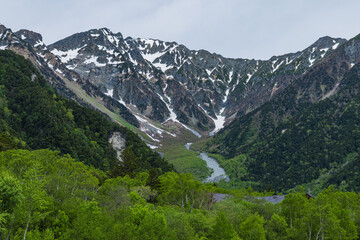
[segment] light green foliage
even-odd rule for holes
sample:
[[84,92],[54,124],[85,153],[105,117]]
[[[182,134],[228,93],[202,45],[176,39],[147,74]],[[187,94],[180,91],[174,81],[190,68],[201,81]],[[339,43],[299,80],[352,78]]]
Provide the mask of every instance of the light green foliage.
[[266,227],[267,239],[272,240],[279,240],[286,239],[288,238],[287,234],[287,230],[288,226],[286,222],[285,218],[282,217],[275,213],[275,214],[272,215],[271,219],[268,223]]
[[252,204],[246,201],[234,201],[234,199],[230,198],[214,205],[213,210],[214,214],[219,214],[220,212],[224,212],[228,220],[233,224],[234,228],[238,234],[239,234],[241,230],[240,229],[241,224],[251,212],[251,208]]
[[265,240],[265,231],[263,226],[265,222],[263,217],[258,215],[257,212],[256,214],[248,216],[245,221],[241,224],[240,229],[240,235],[243,239],[254,240]]
[[136,237],[136,239],[162,239],[166,233],[167,227],[165,216],[161,213],[155,210],[151,204],[147,204],[141,203],[143,204],[135,204],[131,209],[131,217],[132,223],[134,227],[134,234]]
[[195,225],[193,221],[191,221],[193,216],[196,218],[198,215],[194,212],[190,214],[189,214],[185,212],[177,210],[179,209],[168,207],[164,207],[158,210],[162,212],[167,220],[167,231],[166,235],[168,239],[198,239],[198,238],[195,233],[202,234],[200,233],[204,231],[199,230],[197,231],[194,229]]
[[68,229],[65,234],[66,238],[70,239],[76,236],[77,239],[89,239],[100,240],[104,238],[104,234],[106,237],[106,231],[104,231],[104,227],[103,222],[104,221],[101,210],[98,206],[97,202],[93,200],[94,201],[89,201],[82,203],[79,210],[75,220],[74,220],[72,229]]
[[13,213],[16,209],[23,199],[22,189],[20,184],[18,180],[10,175],[5,171],[0,172],[0,240],[1,238],[1,233],[6,230],[9,225],[13,219]]
[[282,216],[284,216],[286,220],[289,225],[291,229],[294,225],[296,220],[300,215],[301,209],[303,209],[306,202],[306,198],[301,195],[303,194],[299,193],[292,193],[288,195],[287,195],[285,199],[282,201],[281,206],[282,206],[281,210]]
[[204,185],[199,181],[194,179],[192,175],[188,173],[186,174],[178,174],[173,172],[169,172],[159,177],[160,182],[162,187],[160,188],[161,193],[158,197],[159,201],[166,204],[179,206],[184,209],[192,210],[194,208],[206,208],[210,199],[211,195],[205,188],[206,185]]
[[0,172],[0,212],[3,213],[12,213],[17,205],[23,200],[23,198],[21,186],[18,180],[5,171],[1,171],[3,172]]
[[325,189],[314,199],[305,198],[303,192],[290,194],[280,203],[276,205],[255,199],[252,195],[262,195],[249,189],[228,192],[231,196],[219,203],[214,203],[211,196],[215,192],[225,192],[209,184],[203,184],[195,179],[189,174],[181,174],[169,172],[159,176],[159,190],[154,190],[147,185],[150,174],[146,172],[135,173],[133,178],[129,177],[106,178],[103,172],[74,161],[71,157],[47,150],[30,151],[26,150],[11,150],[0,153],[0,190],[1,201],[0,226],[1,240],[9,236],[9,239],[28,239],[187,239],[274,239],[345,239],[357,239],[360,219],[360,201],[359,194],[339,191],[332,188]]
[[233,226],[226,217],[224,212],[222,210],[217,216],[215,220],[215,223],[212,230],[210,239],[218,240],[233,240],[240,239],[233,227]]
[[19,215],[25,226],[24,238],[25,238],[30,224],[38,224],[46,218],[51,212],[52,201],[52,197],[48,195],[45,189],[46,181],[43,177],[42,173],[42,167],[39,163],[35,163],[24,175],[22,182],[23,186],[23,191],[25,198],[20,207],[24,211],[21,211]]

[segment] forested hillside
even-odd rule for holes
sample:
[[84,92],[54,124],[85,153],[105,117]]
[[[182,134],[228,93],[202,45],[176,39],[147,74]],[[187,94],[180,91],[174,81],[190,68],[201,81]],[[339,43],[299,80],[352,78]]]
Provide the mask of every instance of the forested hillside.
[[10,150],[0,153],[0,239],[92,239],[96,240],[115,239],[237,239],[258,240],[271,239],[275,240],[284,239],[357,239],[360,228],[360,195],[353,192],[341,192],[331,188],[325,189],[314,199],[307,199],[302,191],[287,195],[283,201],[277,205],[255,198],[260,195],[250,189],[228,192],[228,198],[222,202],[214,203],[213,192],[225,191],[216,188],[211,184],[203,184],[195,180],[188,174],[167,173],[159,176],[155,182],[147,172],[135,173],[132,178],[128,177],[107,178],[105,173],[76,161],[68,156],[63,156],[49,150]]
[[126,141],[126,147],[130,157],[136,157],[138,163],[133,168],[138,170],[154,168],[163,171],[169,171],[174,168],[153,151],[135,134],[125,128],[113,123],[94,110],[88,109],[60,96],[47,84],[45,80],[33,66],[30,62],[10,51],[0,51],[0,118],[1,146],[3,150],[14,148],[41,149],[48,148],[54,150],[59,150],[64,154],[70,154],[74,159],[103,170],[116,170],[118,164],[115,151],[108,141],[113,132],[119,132]]
[[[348,190],[360,191],[360,182],[352,179],[358,179],[358,174],[354,171],[346,172],[351,169],[347,166],[357,166],[360,143],[360,117],[359,113],[360,99],[360,64],[353,64],[349,65],[346,54],[348,46],[343,46],[300,78],[292,85],[281,92],[278,96],[261,107],[233,122],[229,127],[224,129],[207,144],[207,150],[221,155],[217,156],[227,172],[234,181],[233,186],[252,186],[258,189],[272,189],[276,191],[282,191],[290,189],[298,185],[312,182],[316,185],[327,186],[331,183]],[[358,45],[358,38],[354,38],[352,45]]]

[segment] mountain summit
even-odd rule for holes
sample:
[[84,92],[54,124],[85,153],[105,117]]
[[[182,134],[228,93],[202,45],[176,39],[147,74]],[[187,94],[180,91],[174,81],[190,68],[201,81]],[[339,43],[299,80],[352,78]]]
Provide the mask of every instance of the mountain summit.
[[[51,78],[52,85],[57,85],[57,89],[72,98],[78,98],[78,102],[86,102],[96,108],[100,107],[87,98],[79,97],[79,93],[74,87],[74,83],[111,112],[119,112],[130,123],[141,128],[151,139],[160,140],[164,131],[153,124],[168,126],[173,125],[199,132],[203,135],[212,135],[237,118],[245,115],[263,105],[329,55],[347,40],[343,39],[326,37],[321,38],[312,45],[301,51],[273,57],[268,60],[233,59],[210,53],[204,50],[195,51],[175,42],[165,42],[160,40],[125,37],[120,33],[113,33],[108,28],[95,29],[75,34],[48,46],[43,45],[41,35],[27,30],[21,30],[11,35],[13,40],[7,39],[7,33],[12,31],[2,26],[0,49],[13,48],[17,44],[23,45],[31,54],[22,54],[31,56],[36,64]],[[99,109],[109,115],[107,110]]]
[[128,37],[124,39],[120,33],[112,33],[109,29],[103,28],[75,34],[49,46],[49,50],[58,57],[69,68],[98,87],[105,93],[124,103],[131,109],[145,117],[161,123],[172,120],[203,132],[215,132],[231,121],[237,116],[243,115],[255,109],[276,95],[278,91],[284,88],[315,64],[324,58],[339,46],[347,40],[335,39],[328,37],[321,38],[309,47],[300,52],[279,56],[275,56],[266,61],[242,59],[229,59],[216,54],[212,54],[204,50],[194,51],[174,42],[165,42],[160,40],[135,38]]

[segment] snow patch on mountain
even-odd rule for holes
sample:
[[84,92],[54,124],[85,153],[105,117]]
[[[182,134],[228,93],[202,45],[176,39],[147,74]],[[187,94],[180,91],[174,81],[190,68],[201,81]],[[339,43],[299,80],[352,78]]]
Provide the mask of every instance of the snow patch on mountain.
[[161,129],[150,123],[149,122],[149,121],[137,115],[134,116],[138,119],[139,122],[149,125],[152,129],[151,130],[156,133],[160,135],[165,131]]
[[311,54],[308,59],[310,64],[309,67],[311,67],[314,63],[316,59],[317,58],[312,58]]
[[76,65],[66,65],[66,67],[70,70],[74,70],[76,67]]
[[60,69],[56,69],[55,71],[62,75],[63,75],[63,73]]
[[[212,136],[217,132],[224,127],[224,122],[225,124],[226,117],[221,114],[217,114],[219,115],[216,115],[216,119],[215,119],[211,117],[210,118],[214,121],[215,125],[215,128],[208,134],[211,136]],[[223,108],[219,111],[222,112],[226,109],[224,108]]]
[[329,49],[330,48],[324,48],[320,49],[320,52],[324,52],[321,54],[321,58],[323,58],[326,54]]
[[247,74],[248,78],[246,79],[246,83],[248,83],[252,77],[257,71],[257,68],[252,74],[248,73]]
[[46,45],[40,40],[38,40],[34,46],[35,47],[40,47],[38,46]]
[[54,70],[54,66],[50,63],[47,63],[49,68],[52,68],[50,69]]
[[294,58],[290,60],[289,59],[287,56],[286,61],[286,65],[287,65],[291,64],[294,60]]
[[[164,102],[170,113],[170,115],[168,119],[163,123],[165,123],[171,120],[171,121],[175,123],[179,123],[181,125],[186,129],[193,133],[193,134],[199,138],[203,137],[202,136],[202,135],[193,129],[189,127],[177,120],[177,116],[172,107],[165,101],[164,101],[163,97],[159,94],[158,94],[161,100]],[[171,103],[171,101],[170,97],[165,95],[165,96],[168,100],[169,103]],[[164,93],[166,91],[167,85],[166,85],[164,89]]]
[[[208,134],[211,136],[212,136],[216,133],[223,128],[226,121],[226,116],[223,115],[225,110],[225,107],[224,107],[219,111],[220,113],[221,114],[216,114],[216,119],[215,119],[210,116],[209,117],[213,120],[215,124],[215,128]],[[227,102],[230,90],[228,87],[227,90],[225,92],[225,97],[223,101],[223,105],[224,104]]]
[[339,46],[339,43],[335,43],[332,47],[333,51],[334,50]]
[[143,58],[152,63],[158,58],[162,56],[164,54],[161,52],[157,52],[153,54],[149,53],[146,53],[146,54],[142,52],[141,53]]
[[67,51],[63,51],[56,49],[54,49],[50,52],[52,53],[58,57],[62,63],[66,63],[73,59],[77,57],[78,53],[78,51],[86,46],[86,45],[84,46],[79,48],[73,49]]
[[158,146],[157,146],[146,143],[147,146],[151,149],[156,149],[160,147]]
[[108,96],[113,97],[113,89],[108,89],[106,93],[105,91],[104,94]]
[[108,41],[118,47],[119,45],[120,40],[115,36],[113,36],[111,32],[107,29],[101,29],[102,32],[108,40]]
[[229,82],[231,82],[233,75],[233,74],[234,73],[232,69],[229,73]]
[[284,61],[282,60],[279,64],[275,65],[278,60],[279,59],[277,59],[273,61],[272,64],[272,68],[271,73],[273,73],[278,70],[281,65],[282,65]]
[[100,63],[96,60],[99,58],[95,56],[91,56],[91,57],[85,60],[84,62],[85,64],[89,64],[94,63],[96,67],[97,66],[98,67],[103,67],[107,65],[104,63]]
[[166,73],[164,72],[167,71],[169,69],[173,68],[173,66],[169,65],[169,66],[165,64],[161,63],[153,63],[153,64],[156,68],[160,68],[162,72]]

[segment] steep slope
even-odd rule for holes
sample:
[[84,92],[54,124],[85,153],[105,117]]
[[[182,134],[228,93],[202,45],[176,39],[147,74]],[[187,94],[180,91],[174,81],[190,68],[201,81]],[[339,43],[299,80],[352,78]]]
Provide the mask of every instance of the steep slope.
[[328,171],[331,167],[341,165],[347,154],[358,151],[360,135],[358,130],[360,119],[358,112],[360,77],[359,73],[360,49],[360,40],[359,35],[342,45],[335,51],[317,64],[306,73],[295,81],[270,101],[251,113],[240,118],[221,131],[208,144],[208,148],[230,159],[240,154],[246,154],[247,159],[245,164],[238,162],[238,166],[245,167],[248,174],[241,180],[250,180],[259,183],[263,189],[266,186],[278,189],[287,189],[299,184],[308,182],[319,177],[321,172]]
[[103,28],[75,34],[49,46],[50,51],[59,57],[66,66],[97,86],[105,93],[126,104],[134,113],[138,113],[145,117],[161,123],[174,120],[201,131],[205,134],[211,130],[212,134],[237,117],[250,112],[268,101],[297,78],[347,40],[327,37],[322,38],[308,48],[300,52],[274,57],[267,61],[240,59],[228,59],[216,54],[212,54],[204,50],[194,51],[176,43],[150,39],[134,39],[129,37],[124,39],[120,33],[112,33],[109,29]]
[[[139,126],[139,124],[135,117],[130,113],[126,107],[112,98],[107,96],[91,83],[81,78],[77,73],[66,68],[58,59],[58,58],[48,51],[46,45],[42,42],[42,38],[40,34],[27,30],[21,30],[15,33],[14,32],[0,24],[0,50],[9,49],[23,56],[31,61],[56,91],[66,97],[74,100],[84,105],[89,106],[98,110],[104,113],[104,109],[100,108],[98,104],[105,106],[107,110],[119,115],[127,121],[135,126]],[[105,111],[108,116],[109,114]]]
[[123,141],[122,150],[126,149],[139,159],[138,168],[143,170],[148,169],[157,169],[161,171],[170,171],[174,168],[142,142],[138,136],[129,130],[106,119],[98,112],[81,106],[75,102],[64,98],[59,95],[50,87],[42,76],[29,61],[11,51],[0,50],[0,129],[1,135],[0,146],[9,146],[9,140],[13,140],[12,148],[18,147],[36,149],[48,148],[54,150],[60,150],[62,154],[69,154],[77,160],[104,170],[113,170],[118,164],[116,153],[109,140],[115,136]]
[[311,46],[300,52],[273,57],[267,61],[240,59],[228,59],[216,54],[212,54],[204,50],[196,51],[191,51],[184,46],[173,43],[168,43],[157,40],[141,39],[136,40],[143,55],[156,66],[160,67],[167,76],[175,79],[187,88],[186,89],[194,95],[197,102],[211,117],[217,119],[222,111],[224,116],[229,117],[238,111],[238,115],[242,115],[256,108],[266,102],[280,90],[285,87],[298,76],[302,74],[320,60],[335,49],[346,40],[342,39],[333,39],[329,37],[325,37],[320,39]]
[[[120,33],[116,34],[105,28],[101,29],[95,29],[85,32],[76,34],[49,46],[50,51],[57,55],[67,66],[80,74],[83,78],[87,79],[96,85],[110,96],[128,105],[129,108],[143,116],[159,122],[164,122],[170,118],[172,112],[182,116],[179,120],[186,124],[201,130],[207,130],[213,128],[212,122],[200,108],[194,104],[193,96],[189,96],[182,86],[174,84],[172,79],[168,79],[155,67],[146,60],[134,44],[127,39],[124,39]],[[169,90],[171,92],[177,91],[177,95],[176,99],[168,95]],[[171,101],[182,101],[182,109]],[[176,85],[176,89],[171,88]]]

